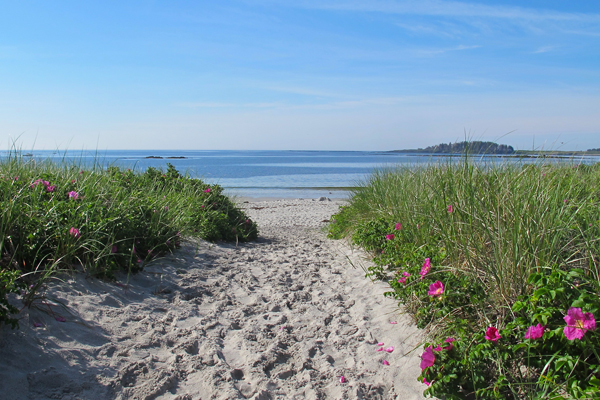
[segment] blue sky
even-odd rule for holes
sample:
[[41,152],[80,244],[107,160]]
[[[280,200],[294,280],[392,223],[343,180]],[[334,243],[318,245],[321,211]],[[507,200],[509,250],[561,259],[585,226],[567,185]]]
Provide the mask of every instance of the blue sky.
[[576,150],[600,147],[600,1],[545,1],[341,0],[139,1],[23,1],[3,3],[0,9],[0,131],[5,139],[0,147],[7,148],[15,139],[22,148],[51,149],[294,149],[385,150],[420,147],[465,139],[493,140],[523,149],[538,148]]

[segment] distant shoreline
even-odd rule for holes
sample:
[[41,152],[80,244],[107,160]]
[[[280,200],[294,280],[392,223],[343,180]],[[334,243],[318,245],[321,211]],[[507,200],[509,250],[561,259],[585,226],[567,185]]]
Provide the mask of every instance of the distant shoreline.
[[[221,152],[244,153],[283,152],[306,153],[318,153],[322,152],[341,153],[392,154],[406,154],[418,156],[459,156],[465,154],[462,152],[454,152],[450,153],[438,152],[434,152],[424,149],[371,150],[157,150],[159,149],[151,150],[135,149],[129,150],[117,149],[105,150],[101,152],[96,151],[45,150],[33,150],[33,152],[26,152],[16,151],[9,149],[0,149],[0,154],[5,153],[12,155],[19,155],[25,157],[33,157],[40,156],[52,158],[56,157],[79,158],[86,157],[105,158],[108,153],[125,153],[129,152],[136,153],[147,153],[145,154],[132,154],[118,157],[119,159],[124,158],[155,160],[166,159],[190,159],[199,156],[191,154],[173,156],[148,154],[162,151],[174,153],[178,152],[197,153],[212,153]],[[469,153],[475,156],[485,155],[489,156],[518,157],[526,155],[543,156],[575,156],[579,155],[588,156],[600,156],[600,151],[573,151],[551,150],[515,150],[512,154],[493,153]]]
[[488,141],[476,141],[466,140],[461,142],[447,143],[441,143],[424,148],[395,150],[390,153],[398,153],[438,155],[446,155],[446,156],[467,154],[475,156],[488,155],[515,157],[558,157],[581,156],[589,155],[593,156],[600,155],[600,148],[591,148],[584,151],[544,150],[515,150],[513,146],[505,144],[500,144]]
[[[566,158],[578,156],[586,156],[595,157],[600,156],[600,152],[576,151],[539,151],[517,150],[513,154],[475,153],[468,155],[475,157],[482,156],[504,158]],[[464,156],[466,153],[442,153],[420,152],[417,150],[392,150],[387,153],[404,154],[418,156],[443,157],[457,157]]]

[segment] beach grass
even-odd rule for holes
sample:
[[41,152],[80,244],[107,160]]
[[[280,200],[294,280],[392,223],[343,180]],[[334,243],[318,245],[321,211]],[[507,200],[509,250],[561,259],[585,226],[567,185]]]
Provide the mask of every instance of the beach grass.
[[[591,320],[600,310],[600,272],[598,264],[600,252],[600,165],[518,164],[484,165],[466,157],[457,163],[439,163],[426,166],[379,170],[354,191],[348,205],[335,215],[329,231],[331,238],[346,238],[370,252],[375,265],[367,271],[371,277],[389,282],[390,290],[387,295],[398,299],[401,306],[413,315],[417,324],[428,330],[430,339],[425,345],[422,381],[429,384],[426,393],[447,398],[552,398],[584,398],[598,395],[600,386],[600,341]],[[588,319],[576,323],[576,339],[567,328],[569,315],[577,312]],[[527,332],[536,326],[535,341]],[[494,340],[495,328],[502,338]],[[434,352],[429,346],[442,350]]]
[[23,157],[19,151],[13,151],[0,161],[0,201],[3,212],[0,221],[0,322],[16,324],[16,320],[10,316],[17,311],[6,299],[8,293],[17,293],[27,305],[47,279],[60,271],[82,270],[95,276],[111,279],[116,271],[136,272],[142,270],[146,263],[177,248],[183,236],[199,237],[211,241],[247,241],[255,239],[258,234],[257,226],[223,193],[221,187],[182,175],[170,163],[165,171],[151,167],[140,173],[112,166],[104,166],[99,159],[89,168],[78,163],[54,162]]

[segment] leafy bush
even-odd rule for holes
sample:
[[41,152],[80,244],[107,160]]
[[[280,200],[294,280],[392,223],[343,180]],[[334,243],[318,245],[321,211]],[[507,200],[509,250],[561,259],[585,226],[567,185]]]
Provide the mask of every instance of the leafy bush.
[[504,398],[595,398],[600,396],[600,370],[599,343],[594,319],[600,305],[600,277],[597,260],[600,253],[600,166],[517,165],[507,164],[493,166],[475,165],[465,158],[461,163],[432,165],[422,168],[378,171],[354,193],[350,203],[331,219],[330,238],[347,238],[371,253],[374,264],[366,274],[391,284],[386,296],[395,298],[404,309],[413,315],[418,326],[426,329],[429,338],[424,345],[421,381],[429,385],[424,393],[443,398],[499,399]]
[[19,312],[19,310],[7,300],[7,295],[11,293],[19,294],[25,287],[24,283],[18,281],[20,275],[18,271],[12,271],[0,270],[0,323],[10,324],[13,329],[18,326],[18,321],[16,318],[12,318],[11,315]]
[[24,161],[17,153],[0,162],[0,202],[4,210],[0,222],[0,275],[2,282],[0,289],[0,300],[5,307],[1,309],[0,322],[12,322],[7,316],[15,311],[5,300],[8,293],[16,293],[26,280],[29,284],[55,270],[69,270],[78,265],[96,276],[111,277],[117,269],[133,272],[141,270],[146,262],[179,247],[181,235],[200,237],[210,241],[253,241],[258,235],[257,226],[226,196],[218,185],[209,185],[200,180],[183,176],[170,164],[165,172],[149,167],[143,174],[115,167],[81,170],[75,165],[58,165],[47,162]]
[[437,342],[426,343],[435,359],[431,366],[424,368],[421,378],[431,385],[425,393],[460,399],[471,393],[477,398],[533,398],[538,399],[561,398],[597,399],[600,394],[600,358],[598,354],[600,338],[594,330],[576,329],[581,337],[576,339],[566,333],[565,315],[579,309],[583,314],[598,315],[600,300],[582,270],[564,271],[550,268],[530,275],[531,295],[522,297],[513,304],[511,317],[501,321],[489,321],[498,324],[498,340],[486,339],[486,333],[491,326],[479,326],[478,330],[453,329],[453,349],[441,350]]

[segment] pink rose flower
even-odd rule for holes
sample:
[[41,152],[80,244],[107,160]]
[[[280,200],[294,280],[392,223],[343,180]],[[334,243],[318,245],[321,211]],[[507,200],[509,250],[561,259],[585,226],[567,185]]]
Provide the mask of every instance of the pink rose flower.
[[37,179],[29,186],[32,188],[33,188],[39,184],[41,183],[45,186],[48,186],[49,184],[49,182],[41,179]]
[[430,258],[426,258],[423,265],[420,273],[421,277],[422,280],[426,274],[430,272],[431,266],[430,262]]
[[79,229],[72,227],[71,227],[69,231],[69,234],[74,237],[77,238],[81,237]]
[[448,338],[444,340],[446,341],[444,342],[449,343],[449,345],[442,348],[449,351],[450,350],[453,348],[453,342],[457,340],[451,337],[448,337]]
[[501,338],[501,337],[497,328],[493,327],[488,327],[486,331],[485,339],[491,341],[495,342],[499,339]]
[[435,356],[433,352],[433,348],[434,347],[430,346],[425,349],[425,350],[421,357],[422,360],[420,364],[421,369],[423,370],[433,365],[435,361]]
[[37,180],[33,182],[30,186],[32,188],[33,188],[39,184],[41,183],[45,187],[47,192],[53,192],[55,188],[55,185],[50,185],[50,183],[41,179],[37,179]]
[[443,294],[445,289],[443,284],[442,282],[438,280],[430,285],[429,288],[428,294],[433,297],[439,297]]
[[530,326],[527,331],[525,337],[525,339],[529,339],[534,340],[542,338],[544,332],[545,326],[543,326],[539,323],[538,322],[537,326]]
[[411,274],[405,271],[401,274],[404,275],[398,279],[398,283],[400,283],[405,284],[408,277],[412,275]]
[[564,329],[564,333],[568,340],[573,340],[577,339],[581,340],[587,331],[596,329],[596,324],[595,319],[592,313],[583,313],[581,308],[577,308],[571,307],[564,319],[567,325]]

